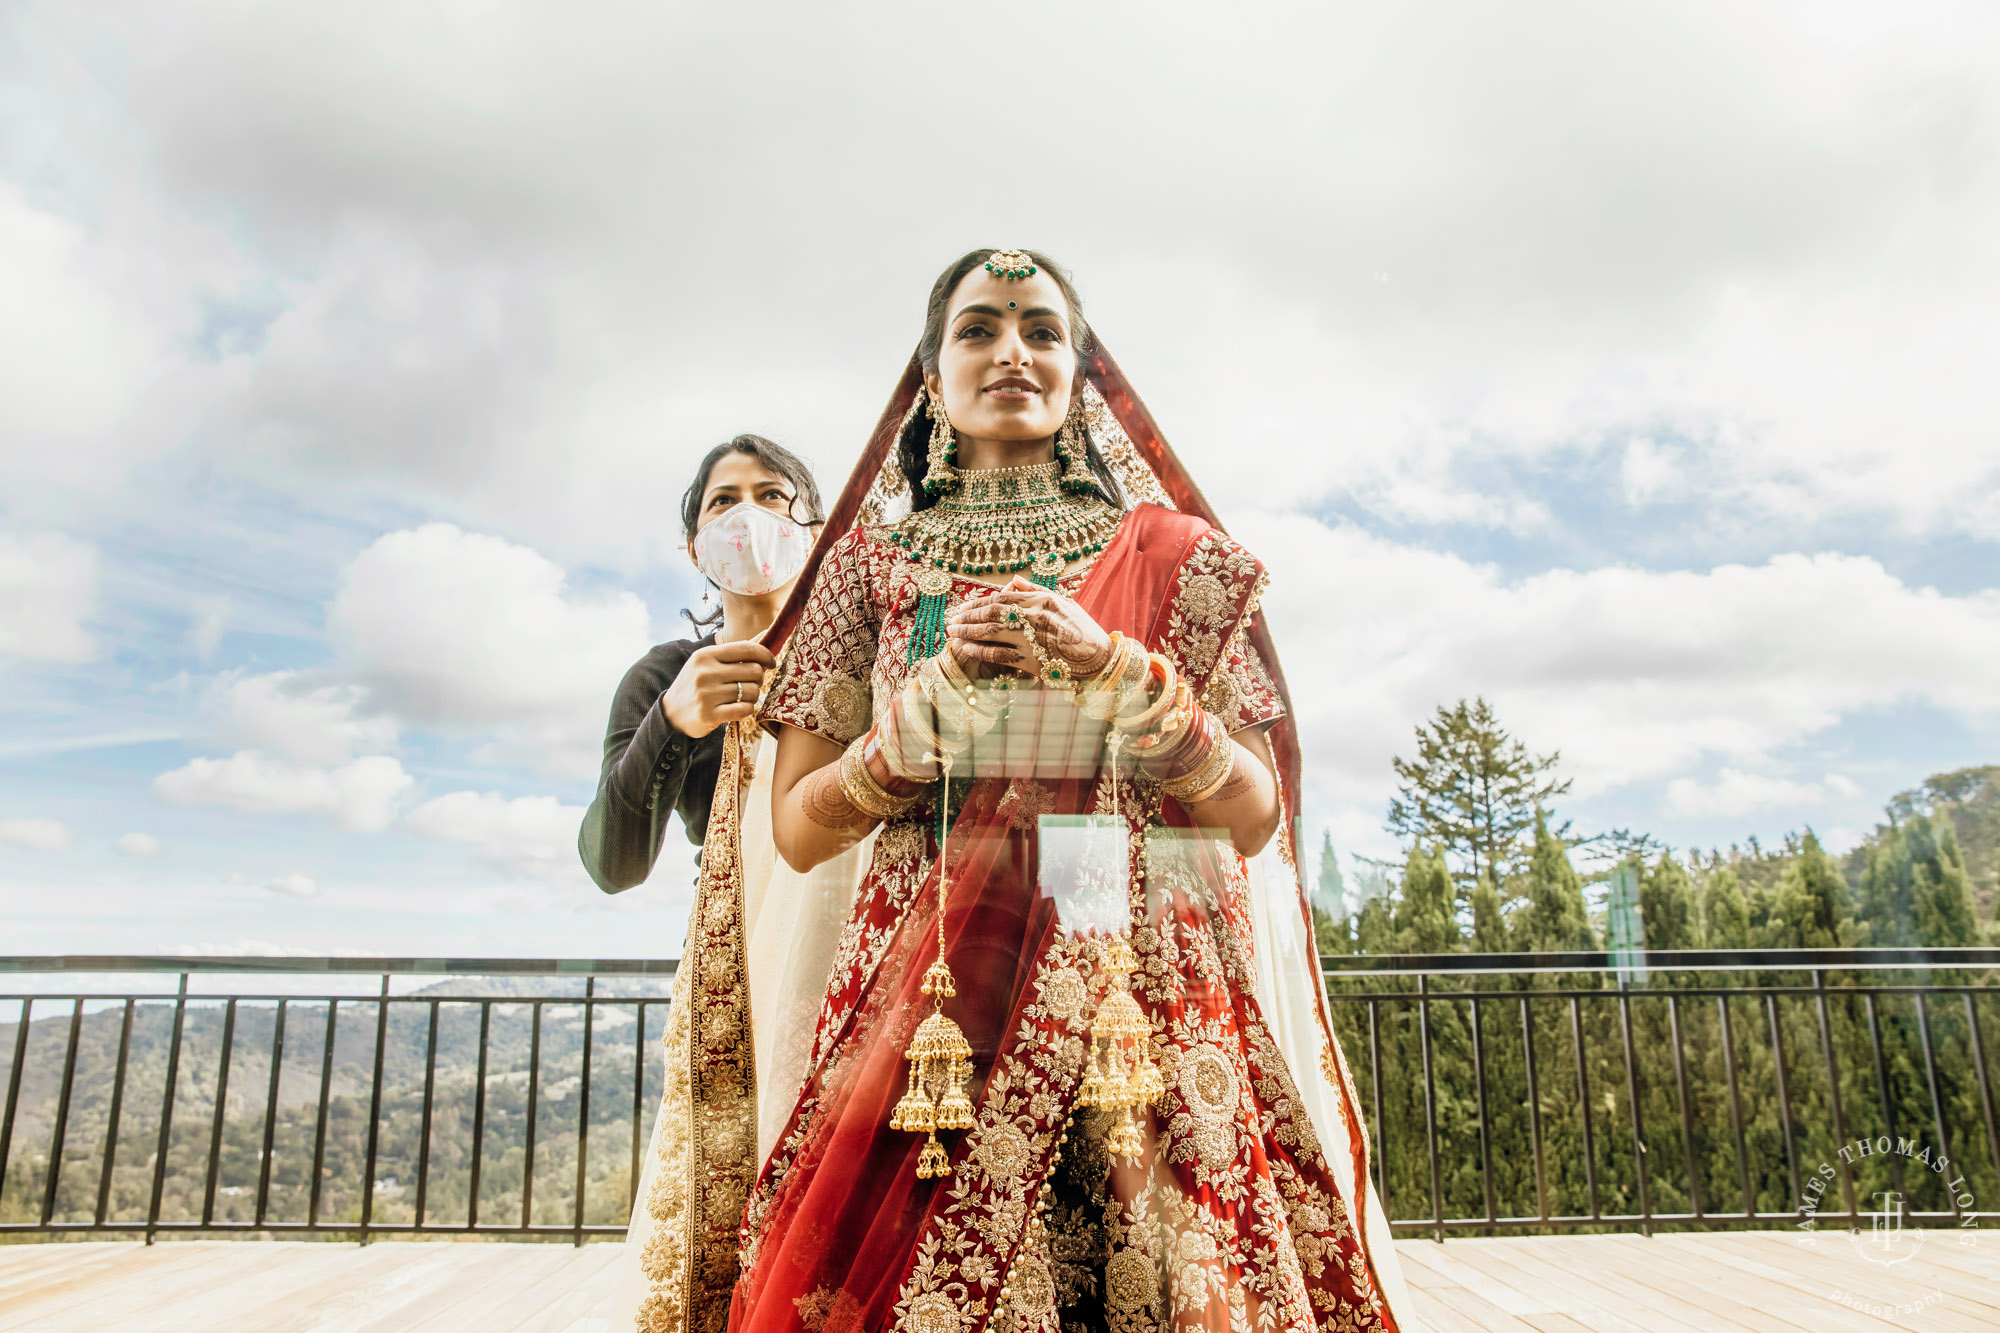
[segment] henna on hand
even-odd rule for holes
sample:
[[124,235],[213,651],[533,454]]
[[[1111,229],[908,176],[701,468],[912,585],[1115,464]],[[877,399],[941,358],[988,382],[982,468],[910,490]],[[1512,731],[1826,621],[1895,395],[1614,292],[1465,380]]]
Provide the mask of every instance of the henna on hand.
[[1112,644],[1107,634],[1095,642],[1073,621],[1066,618],[1056,621],[1052,647],[1068,664],[1075,679],[1092,680],[1108,666],[1112,655]]
[[850,830],[870,822],[871,817],[856,810],[848,801],[843,790],[837,765],[828,765],[807,776],[800,784],[801,807],[807,818],[821,827],[837,830]]

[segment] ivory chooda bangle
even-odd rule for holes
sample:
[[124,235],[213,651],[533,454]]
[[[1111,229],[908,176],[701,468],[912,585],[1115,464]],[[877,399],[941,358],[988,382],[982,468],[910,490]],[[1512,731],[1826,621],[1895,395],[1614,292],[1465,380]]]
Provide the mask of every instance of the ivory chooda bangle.
[[1160,693],[1134,716],[1119,715],[1113,719],[1114,725],[1130,738],[1142,735],[1155,727],[1175,701],[1178,674],[1171,660],[1160,654],[1154,653],[1147,658],[1147,674],[1141,686],[1140,696],[1145,698],[1146,688],[1155,676],[1160,678]]
[[1183,680],[1176,683],[1167,707],[1159,711],[1158,719],[1151,728],[1136,734],[1128,732],[1125,743],[1126,748],[1143,761],[1152,760],[1156,764],[1170,758],[1183,742],[1185,733],[1198,710],[1191,690]]
[[1078,708],[1085,716],[1098,721],[1108,721],[1132,705],[1134,692],[1143,689],[1149,665],[1146,655],[1135,642],[1118,631],[1113,631],[1111,656],[1103,670],[1083,683],[1078,692]]

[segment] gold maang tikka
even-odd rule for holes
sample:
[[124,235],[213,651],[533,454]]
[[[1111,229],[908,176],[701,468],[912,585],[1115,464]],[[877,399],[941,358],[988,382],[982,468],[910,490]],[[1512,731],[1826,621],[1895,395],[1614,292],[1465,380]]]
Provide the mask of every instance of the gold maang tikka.
[[1039,270],[1032,256],[1023,250],[1011,248],[992,252],[984,266],[987,272],[1005,280],[1019,280],[1034,276]]
[[949,1175],[951,1170],[945,1150],[935,1131],[971,1128],[974,1112],[965,1088],[971,1074],[971,1049],[959,1026],[941,1012],[944,998],[955,996],[955,980],[945,960],[945,917],[948,888],[947,852],[950,756],[941,754],[942,786],[938,802],[939,820],[937,958],[925,974],[920,993],[934,998],[936,1008],[917,1028],[905,1056],[910,1063],[908,1089],[891,1114],[890,1128],[928,1135],[917,1162],[916,1175],[921,1180]]

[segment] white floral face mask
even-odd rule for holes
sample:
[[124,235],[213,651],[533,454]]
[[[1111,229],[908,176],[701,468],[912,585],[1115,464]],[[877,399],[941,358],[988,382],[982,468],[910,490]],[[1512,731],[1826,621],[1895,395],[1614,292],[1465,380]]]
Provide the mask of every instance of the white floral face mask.
[[701,572],[724,590],[746,596],[762,595],[787,584],[800,572],[813,542],[809,530],[786,516],[747,501],[734,506],[700,529],[693,542],[696,563]]

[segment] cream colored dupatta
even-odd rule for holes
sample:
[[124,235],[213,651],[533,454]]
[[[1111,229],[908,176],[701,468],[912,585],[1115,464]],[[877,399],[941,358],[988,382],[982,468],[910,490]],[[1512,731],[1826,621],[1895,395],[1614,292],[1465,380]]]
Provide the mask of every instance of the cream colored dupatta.
[[770,823],[775,740],[761,731],[729,726],[686,943],[671,995],[664,1045],[663,1094],[619,1267],[619,1296],[609,1328],[659,1333],[722,1333],[727,1319],[746,1192],[795,1103],[810,1052],[813,1030],[844,921],[873,851],[873,834],[841,856],[802,875],[777,858]]

